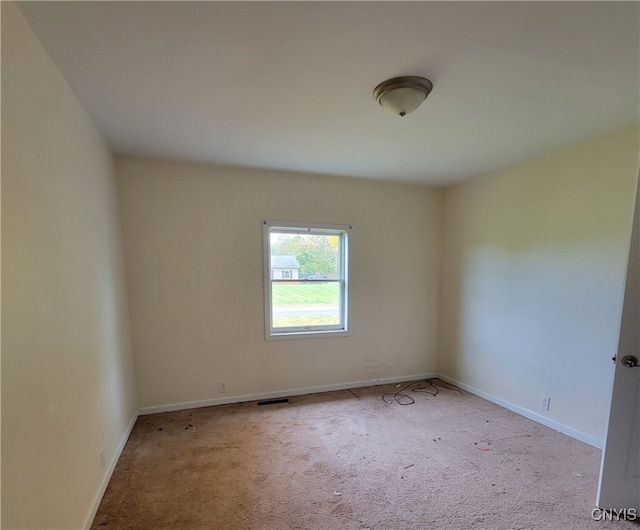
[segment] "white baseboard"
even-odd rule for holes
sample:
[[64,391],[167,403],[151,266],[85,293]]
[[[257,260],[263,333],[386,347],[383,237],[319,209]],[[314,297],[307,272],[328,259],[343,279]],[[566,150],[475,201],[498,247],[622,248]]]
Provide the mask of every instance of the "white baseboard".
[[437,377],[466,391],[512,411],[531,420],[551,428],[562,433],[599,449],[603,449],[603,441],[571,428],[561,423],[557,422],[537,413],[492,395],[442,374],[438,374]]
[[143,415],[219,405],[267,399],[274,399],[307,394],[311,394],[331,391],[396,383],[432,378],[438,376],[434,373],[425,373],[406,376],[344,383],[296,389],[244,395],[210,399],[198,401],[186,402],[147,407],[142,408],[138,410],[139,415]]
[[138,416],[137,414],[134,414],[114,454],[107,471],[104,476],[99,489],[95,496],[90,510],[82,527],[85,530],[89,530],[92,524],[101,502],[104,494],[123,450],[130,435]]

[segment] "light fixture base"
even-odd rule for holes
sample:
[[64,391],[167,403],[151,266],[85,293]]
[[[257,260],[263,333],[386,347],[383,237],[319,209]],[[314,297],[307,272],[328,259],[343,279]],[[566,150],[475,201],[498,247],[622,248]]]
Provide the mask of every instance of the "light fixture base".
[[402,76],[389,79],[377,85],[373,91],[373,96],[380,105],[392,114],[403,117],[417,109],[431,92],[433,88],[433,84],[430,80],[423,77],[415,76]]

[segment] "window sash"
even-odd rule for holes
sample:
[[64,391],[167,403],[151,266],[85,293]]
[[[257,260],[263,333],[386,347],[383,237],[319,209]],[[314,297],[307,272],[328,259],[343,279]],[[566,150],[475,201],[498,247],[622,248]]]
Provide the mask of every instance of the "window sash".
[[[348,329],[348,231],[350,227],[343,225],[315,225],[295,223],[295,224],[269,222],[263,221],[264,230],[265,308],[266,339],[273,339],[290,337],[319,336],[335,334],[346,334]],[[338,278],[320,278],[316,279],[302,278],[272,278],[271,271],[271,235],[280,233],[316,236],[339,236],[338,255]],[[338,323],[334,324],[302,325],[288,326],[274,326],[273,285],[279,283],[288,284],[339,283]]]

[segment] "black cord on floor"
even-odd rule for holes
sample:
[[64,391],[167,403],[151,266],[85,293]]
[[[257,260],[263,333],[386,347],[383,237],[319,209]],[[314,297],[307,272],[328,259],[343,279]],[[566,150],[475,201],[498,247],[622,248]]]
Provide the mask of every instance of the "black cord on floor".
[[408,391],[428,394],[435,397],[439,392],[439,388],[456,391],[462,394],[460,390],[454,387],[439,385],[432,379],[428,379],[423,382],[428,384],[425,386],[416,386],[424,384],[422,381],[412,382],[406,385],[396,392],[386,393],[381,396],[383,401],[388,404],[396,403],[400,405],[410,405],[415,403],[415,400],[406,392]]
[[431,384],[437,387],[437,388],[441,388],[457,392],[461,395],[463,395],[463,392],[458,388],[453,386],[446,383],[442,385],[442,381],[435,379],[430,379]]
[[383,394],[381,397],[384,402],[388,404],[395,402],[400,405],[410,405],[416,402],[410,395],[403,393],[412,386],[420,383],[411,382],[400,390],[396,392],[388,393]]

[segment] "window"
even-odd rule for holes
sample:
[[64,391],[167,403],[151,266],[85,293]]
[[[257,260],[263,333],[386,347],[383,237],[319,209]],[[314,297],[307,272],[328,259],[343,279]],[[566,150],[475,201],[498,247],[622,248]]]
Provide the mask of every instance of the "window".
[[348,327],[348,230],[349,226],[275,223],[264,221],[264,259],[266,335],[268,339],[333,334],[346,334]]

